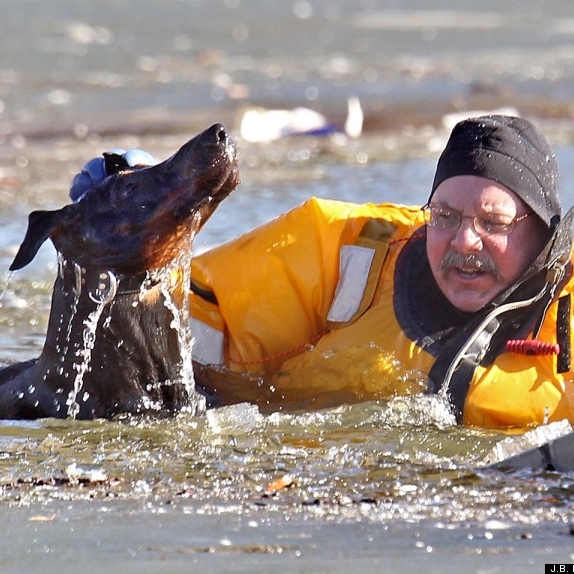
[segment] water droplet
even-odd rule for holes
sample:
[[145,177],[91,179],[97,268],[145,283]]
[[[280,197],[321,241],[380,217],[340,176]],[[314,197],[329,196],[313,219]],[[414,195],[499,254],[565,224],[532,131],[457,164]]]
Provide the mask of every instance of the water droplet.
[[8,288],[10,282],[13,276],[14,272],[10,272],[6,283],[0,295],[0,302],[3,299]]

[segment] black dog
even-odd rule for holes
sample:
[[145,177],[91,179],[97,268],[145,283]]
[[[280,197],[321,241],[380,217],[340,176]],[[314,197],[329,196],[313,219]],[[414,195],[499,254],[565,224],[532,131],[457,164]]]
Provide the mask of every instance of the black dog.
[[106,162],[115,163],[117,173],[90,190],[80,201],[55,211],[38,211],[30,214],[28,230],[10,269],[18,270],[30,262],[46,239],[51,239],[59,254],[59,271],[54,287],[46,341],[39,359],[11,365],[0,370],[0,418],[40,418],[45,417],[110,418],[122,413],[172,412],[188,405],[190,398],[182,373],[182,355],[178,333],[172,326],[174,318],[172,299],[181,288],[181,274],[173,263],[183,250],[190,248],[192,238],[222,201],[239,184],[235,147],[229,134],[221,124],[216,124],[188,142],[172,157],[155,166],[135,170],[123,169],[121,156],[107,156]]

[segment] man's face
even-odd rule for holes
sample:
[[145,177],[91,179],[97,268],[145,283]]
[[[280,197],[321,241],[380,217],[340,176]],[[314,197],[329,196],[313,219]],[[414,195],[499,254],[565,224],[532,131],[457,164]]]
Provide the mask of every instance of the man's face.
[[[433,275],[441,291],[457,309],[467,312],[477,311],[515,282],[525,271],[542,249],[546,239],[545,227],[541,220],[533,214],[526,204],[506,187],[491,180],[475,176],[457,176],[443,181],[434,192],[430,206],[444,208],[448,211],[440,214],[439,223],[452,219],[450,211],[461,214],[460,227],[450,228],[427,226],[427,255]],[[488,235],[480,225],[481,221],[488,223],[491,214],[502,216],[499,221],[510,222],[528,214],[524,219],[511,223],[512,231],[508,234],[494,232]],[[472,216],[484,216],[475,226]]]

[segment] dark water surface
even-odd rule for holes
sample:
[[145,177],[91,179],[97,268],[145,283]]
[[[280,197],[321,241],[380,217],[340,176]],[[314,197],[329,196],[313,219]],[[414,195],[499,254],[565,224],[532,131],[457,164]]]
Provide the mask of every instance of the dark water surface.
[[[313,195],[356,201],[425,202],[438,153],[448,133],[441,122],[444,113],[511,105],[535,120],[556,147],[563,176],[564,204],[574,204],[573,98],[574,94],[574,5],[569,1],[404,1],[125,0],[0,0],[0,290],[8,280],[8,267],[23,235],[29,210],[54,209],[66,202],[70,178],[86,160],[108,148],[143,147],[163,160],[195,132],[216,121],[224,121],[237,135],[241,110],[249,105],[313,107],[341,123],[349,95],[359,95],[365,114],[365,134],[357,140],[288,139],[262,146],[238,141],[243,182],[196,239],[195,250],[206,249],[270,219]],[[263,415],[244,405],[195,417],[184,415],[168,421],[48,421],[0,423],[0,506],[4,527],[0,543],[0,572],[100,572],[106,568],[115,572],[346,572],[351,571],[419,572],[423,563],[428,572],[543,572],[545,562],[574,562],[574,476],[528,470],[507,474],[483,468],[504,434],[454,427],[439,403],[399,399],[387,405],[366,404],[297,416]],[[53,248],[45,245],[34,264],[13,276],[0,303],[0,359],[21,360],[36,356],[42,348],[56,263]]]

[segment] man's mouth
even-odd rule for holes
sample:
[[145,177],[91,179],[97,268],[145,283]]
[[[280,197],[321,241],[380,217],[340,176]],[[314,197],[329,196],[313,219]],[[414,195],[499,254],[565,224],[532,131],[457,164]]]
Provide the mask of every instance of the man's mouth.
[[493,275],[496,279],[500,279],[500,274],[494,263],[488,258],[484,256],[473,254],[467,255],[456,252],[448,252],[443,259],[441,263],[441,271],[446,272],[453,271],[462,277],[469,279],[477,278],[488,274]]
[[482,271],[478,268],[463,268],[451,267],[450,269],[465,277],[471,278],[479,276],[484,275],[484,271]]

